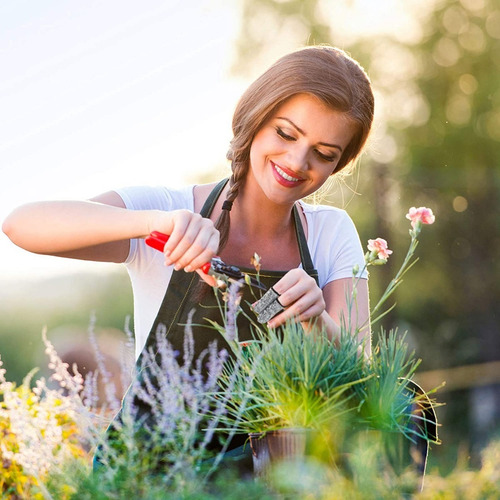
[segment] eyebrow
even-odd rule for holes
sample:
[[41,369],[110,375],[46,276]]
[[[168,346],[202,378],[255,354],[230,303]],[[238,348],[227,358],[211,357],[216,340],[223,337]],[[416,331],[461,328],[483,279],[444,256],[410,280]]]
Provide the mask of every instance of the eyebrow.
[[[305,136],[308,135],[291,120],[288,118],[279,116],[275,118],[278,119],[284,120],[291,124],[299,133]],[[328,147],[336,148],[341,152],[343,152],[342,147],[336,144],[332,144],[323,142],[320,142],[317,144],[322,145]]]

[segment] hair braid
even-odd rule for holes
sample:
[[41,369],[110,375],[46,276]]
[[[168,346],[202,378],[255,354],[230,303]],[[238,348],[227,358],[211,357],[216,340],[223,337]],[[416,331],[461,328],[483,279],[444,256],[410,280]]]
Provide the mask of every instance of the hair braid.
[[[233,203],[239,193],[239,190],[244,183],[246,176],[248,164],[232,161],[232,174],[230,180],[230,186],[226,196],[226,201]],[[214,226],[220,231],[220,239],[218,252],[220,253],[227,243],[229,235],[230,223],[230,210],[224,210],[223,209]]]

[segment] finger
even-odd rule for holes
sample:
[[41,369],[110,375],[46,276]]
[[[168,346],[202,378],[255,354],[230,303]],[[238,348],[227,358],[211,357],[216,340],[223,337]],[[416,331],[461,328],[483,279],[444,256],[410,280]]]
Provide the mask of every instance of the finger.
[[297,321],[305,321],[321,314],[324,309],[324,302],[322,299],[318,300],[315,296],[307,295],[294,303],[268,322],[268,326],[271,328],[275,328],[284,324],[290,320]]
[[170,256],[171,260],[175,263],[175,269],[186,268],[194,259],[207,250],[207,246],[211,238],[211,234],[200,230],[193,239],[191,234],[186,236],[175,249]]
[[186,252],[195,240],[200,230],[201,222],[201,216],[198,214],[191,214],[187,219],[181,216],[176,223],[173,231],[165,247],[165,251],[169,253],[168,257],[171,263],[176,263]]
[[205,282],[209,285],[213,287],[215,287],[217,286],[217,282],[215,278],[212,276],[203,272],[201,269],[196,269],[196,271]]
[[[305,275],[282,292],[279,298],[279,301],[285,308],[295,303],[304,296],[309,295],[318,298],[322,297],[322,292],[318,287],[314,279],[307,275]],[[278,292],[279,294],[279,290],[276,290],[276,287],[272,287]]]
[[215,256],[219,243],[219,235],[218,231],[216,231],[204,236],[204,243],[202,244],[195,242],[185,255],[180,261],[186,272],[191,272],[203,266]]
[[293,287],[285,292],[278,300],[286,308],[283,312],[271,320],[271,327],[275,327],[281,325],[291,318],[299,321],[303,321],[312,317],[320,314],[324,311],[326,306],[322,292],[317,286],[314,278],[311,284],[311,280],[302,280]]
[[195,221],[187,228],[183,237],[169,256],[170,263],[174,264],[176,270],[189,266],[191,271],[203,265],[207,262],[214,256],[218,246],[219,234],[211,221],[205,219],[202,221]]
[[272,287],[277,293],[281,295],[293,286],[299,282],[301,278],[301,274],[299,269],[295,269],[288,272]]
[[299,322],[298,317],[294,317],[294,316],[290,311],[286,310],[285,310],[270,320],[267,324],[268,328],[274,329],[279,327],[291,320],[294,322]]
[[170,264],[170,256],[172,252],[177,246],[183,237],[189,225],[190,221],[190,214],[186,211],[177,211],[172,214],[172,220],[171,222],[172,228],[170,232],[168,240],[165,245],[164,249],[164,253],[166,258],[167,263]]

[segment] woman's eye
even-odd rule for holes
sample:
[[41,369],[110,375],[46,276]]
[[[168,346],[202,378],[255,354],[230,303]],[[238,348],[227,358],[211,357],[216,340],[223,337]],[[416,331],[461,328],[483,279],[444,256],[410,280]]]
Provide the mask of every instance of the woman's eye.
[[326,155],[317,150],[316,151],[317,156],[324,161],[330,162],[334,162],[337,158],[336,155],[330,156],[331,155]]
[[285,133],[281,128],[277,127],[276,126],[276,131],[279,136],[288,141],[295,141],[295,138]]

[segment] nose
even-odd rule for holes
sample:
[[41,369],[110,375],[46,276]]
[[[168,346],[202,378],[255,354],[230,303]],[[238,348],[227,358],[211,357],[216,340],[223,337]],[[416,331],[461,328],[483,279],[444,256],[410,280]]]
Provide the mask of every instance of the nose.
[[289,151],[286,158],[287,162],[289,168],[297,172],[306,171],[309,167],[309,148],[299,144],[295,144]]

